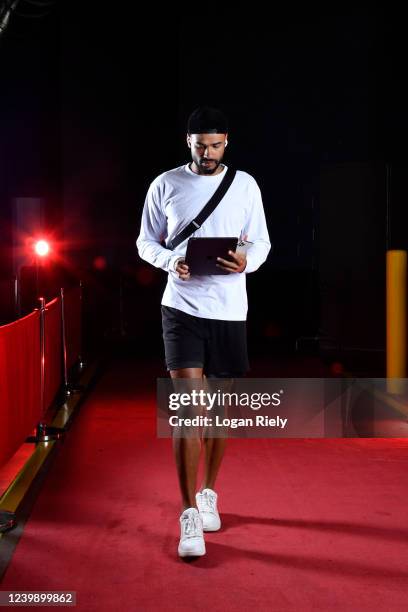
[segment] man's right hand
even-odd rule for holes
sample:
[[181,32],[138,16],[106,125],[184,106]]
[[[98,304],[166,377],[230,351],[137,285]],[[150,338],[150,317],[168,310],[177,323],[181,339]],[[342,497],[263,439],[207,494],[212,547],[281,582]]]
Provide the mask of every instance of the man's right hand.
[[175,270],[178,275],[179,278],[183,280],[187,280],[189,279],[191,275],[190,274],[188,265],[186,264],[184,259],[181,259],[177,261],[177,263],[176,270]]

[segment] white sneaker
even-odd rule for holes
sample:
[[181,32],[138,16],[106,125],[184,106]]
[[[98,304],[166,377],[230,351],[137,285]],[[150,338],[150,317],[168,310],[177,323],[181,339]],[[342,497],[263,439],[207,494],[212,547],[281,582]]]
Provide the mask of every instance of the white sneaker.
[[200,493],[199,491],[196,495],[196,501],[200,516],[202,519],[204,531],[215,531],[219,530],[221,526],[221,522],[217,507],[217,493],[211,489],[207,488]]
[[185,510],[180,517],[181,535],[178,550],[179,557],[194,556],[201,556],[205,554],[205,544],[203,534],[203,527],[202,520],[196,508],[191,507]]

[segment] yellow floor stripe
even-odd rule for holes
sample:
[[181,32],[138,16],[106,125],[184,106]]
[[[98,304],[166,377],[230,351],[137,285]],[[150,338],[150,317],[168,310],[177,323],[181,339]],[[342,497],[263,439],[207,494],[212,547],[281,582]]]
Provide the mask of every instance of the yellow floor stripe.
[[52,449],[56,441],[40,442],[33,453],[0,499],[0,510],[7,510],[12,512],[16,511],[30,485]]
[[[52,440],[38,443],[34,451],[20,471],[0,498],[0,510],[6,510],[12,512],[16,512],[25,495],[38,472],[56,443],[56,441]],[[85,391],[72,394],[62,406],[58,410],[51,424],[54,427],[64,427],[68,422]],[[84,372],[77,383],[86,389],[97,370],[98,364],[94,363],[88,368]],[[0,534],[0,538],[5,534]]]

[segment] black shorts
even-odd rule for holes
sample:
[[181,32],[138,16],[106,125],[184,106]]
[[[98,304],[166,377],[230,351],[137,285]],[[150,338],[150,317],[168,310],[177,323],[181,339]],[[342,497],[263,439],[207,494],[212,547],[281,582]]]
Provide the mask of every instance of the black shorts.
[[208,319],[194,316],[177,309],[162,305],[162,321],[166,366],[168,370],[173,370],[185,368],[203,368],[205,374],[211,376],[226,377],[236,377],[243,376],[249,368],[247,348],[246,321],[232,321]]

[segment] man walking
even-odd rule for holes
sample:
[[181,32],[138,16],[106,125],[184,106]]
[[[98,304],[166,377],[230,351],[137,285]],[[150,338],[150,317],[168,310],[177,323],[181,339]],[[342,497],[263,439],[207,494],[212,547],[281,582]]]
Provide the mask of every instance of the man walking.
[[[162,298],[162,319],[166,366],[172,378],[233,377],[244,376],[249,367],[247,352],[246,327],[247,308],[246,274],[257,270],[266,259],[270,248],[270,244],[260,190],[254,178],[245,172],[237,171],[227,191],[211,214],[194,232],[194,237],[218,237],[235,236],[253,243],[246,254],[229,251],[229,259],[219,258],[218,264],[227,274],[200,276],[192,275],[184,260],[188,239],[178,243],[173,239],[194,220],[219,187],[229,169],[222,162],[228,142],[227,118],[220,110],[201,106],[190,115],[187,128],[187,145],[191,150],[191,162],[163,173],[152,182],[147,193],[137,245],[140,257],[151,264],[168,272],[168,282]],[[180,518],[181,534],[178,550],[180,557],[205,555],[204,531],[218,531],[221,525],[217,504],[218,496],[214,489],[225,448],[226,438],[204,438],[205,458],[204,480],[198,492],[196,486],[197,474],[201,450],[200,437],[172,437],[183,507]],[[170,247],[174,241],[177,245],[173,251]]]

